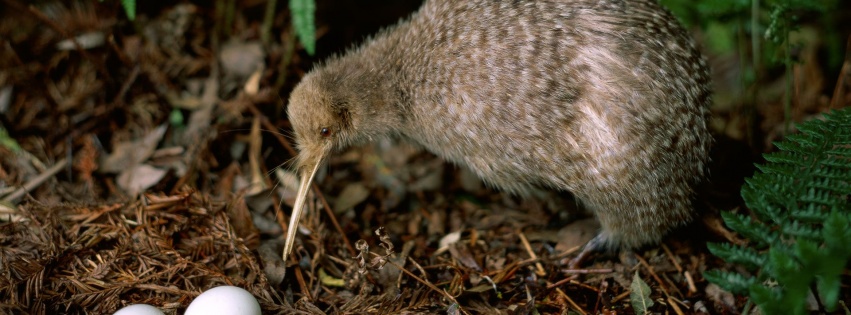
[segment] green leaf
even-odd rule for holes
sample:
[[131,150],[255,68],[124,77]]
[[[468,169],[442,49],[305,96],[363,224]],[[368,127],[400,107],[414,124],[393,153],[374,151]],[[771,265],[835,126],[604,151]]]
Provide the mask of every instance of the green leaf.
[[817,277],[816,285],[821,299],[826,309],[830,312],[835,311],[837,305],[841,287],[841,283],[840,274],[835,274],[837,275],[821,276]]
[[754,243],[757,248],[775,242],[776,237],[767,226],[759,222],[755,222],[749,217],[744,215],[736,214],[729,212],[722,212],[721,215],[725,223],[733,230],[742,234]]
[[[818,294],[827,310],[834,310],[839,302],[842,276],[851,258],[851,205],[848,198],[851,193],[851,107],[826,113],[823,120],[815,119],[797,125],[799,133],[787,136],[785,140],[775,144],[781,151],[765,155],[766,164],[757,165],[758,172],[747,180],[741,191],[742,198],[753,215],[722,213],[725,224],[748,240],[749,248],[727,244],[712,244],[708,246],[711,252],[726,261],[747,267],[749,272],[756,272],[757,277],[741,273],[712,270],[703,274],[707,280],[737,294],[747,293],[764,314],[805,314],[809,293]],[[783,19],[795,5],[802,7],[807,4],[790,4],[789,0],[781,0],[788,2],[786,8],[775,8],[773,19]],[[790,26],[778,24],[774,26],[777,30]]]
[[738,273],[726,271],[714,270],[711,270],[704,272],[704,278],[711,282],[716,284],[722,288],[733,293],[739,294],[743,294],[748,292],[750,286],[756,282],[755,278]]
[[740,264],[750,270],[755,270],[764,264],[766,259],[765,255],[758,252],[754,249],[746,247],[738,246],[727,243],[715,244],[710,243],[706,245],[712,254],[721,258],[730,263],[735,263]]
[[[125,12],[129,20],[132,21],[135,19],[136,7],[136,1],[134,0],[120,0],[123,8],[125,9]],[[101,3],[105,0],[100,0]]]
[[849,217],[849,213],[841,213],[838,211],[832,211],[832,212],[825,222],[822,231],[826,246],[830,249],[834,249],[838,252],[843,253],[851,252],[851,231],[848,226],[851,226],[851,217]]
[[185,122],[183,114],[180,109],[175,108],[170,112],[169,117],[169,121],[170,125],[177,127],[184,127]]
[[315,44],[316,40],[315,35],[316,31],[315,24],[315,10],[316,8],[314,0],[289,0],[289,6],[292,17],[292,23],[300,42],[307,52],[311,55],[313,55],[315,51]]
[[653,306],[654,303],[650,296],[651,291],[649,286],[639,277],[638,271],[636,271],[632,280],[632,284],[630,286],[630,300],[635,314],[649,314],[649,308]]
[[135,19],[136,7],[136,1],[134,0],[121,0],[123,6],[125,10],[125,12],[129,20],[132,21]]
[[851,246],[848,241],[851,237],[851,232],[848,228],[851,219],[848,212],[833,211],[824,224],[823,232],[826,246],[823,251],[823,256],[818,261],[818,267],[816,271],[816,286],[824,304],[828,311],[834,311],[837,305],[840,291],[841,277],[845,269],[846,262],[851,258]]
[[0,146],[4,146],[5,147],[14,153],[16,153],[22,150],[20,146],[15,139],[11,138],[7,132],[4,128],[0,127]]
[[779,288],[775,287],[768,287],[761,284],[753,284],[750,289],[750,296],[753,302],[759,307],[763,314],[774,315],[784,315],[788,314],[795,315],[801,315],[805,314],[803,301],[795,301],[792,299],[787,299]]

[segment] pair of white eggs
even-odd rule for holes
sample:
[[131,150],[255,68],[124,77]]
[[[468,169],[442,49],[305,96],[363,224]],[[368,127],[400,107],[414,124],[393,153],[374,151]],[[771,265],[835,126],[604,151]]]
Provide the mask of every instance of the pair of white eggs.
[[[221,286],[205,291],[191,302],[184,315],[261,315],[261,309],[257,301],[252,294],[242,288],[231,286]],[[153,306],[145,304],[135,304],[122,308],[113,315],[165,315],[161,310]]]

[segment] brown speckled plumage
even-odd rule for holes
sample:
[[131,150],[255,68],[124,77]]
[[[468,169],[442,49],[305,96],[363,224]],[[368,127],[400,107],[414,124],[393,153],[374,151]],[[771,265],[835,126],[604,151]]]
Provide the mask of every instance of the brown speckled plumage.
[[711,139],[708,131],[709,73],[705,62],[678,21],[653,0],[554,0],[546,1],[428,0],[414,16],[382,32],[359,47],[329,60],[309,73],[291,94],[288,110],[300,151],[297,163],[304,177],[312,177],[309,171],[331,152],[383,136],[400,136],[422,146],[449,161],[469,167],[489,185],[520,195],[534,186],[569,191],[595,213],[603,228],[592,247],[631,248],[659,241],[666,232],[692,218],[694,186],[703,178]]

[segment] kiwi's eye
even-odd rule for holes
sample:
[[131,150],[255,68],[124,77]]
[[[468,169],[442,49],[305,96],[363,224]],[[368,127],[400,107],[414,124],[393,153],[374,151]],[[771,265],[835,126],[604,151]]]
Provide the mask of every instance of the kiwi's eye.
[[320,135],[323,137],[329,137],[331,135],[331,131],[330,128],[326,127],[322,127],[320,131]]

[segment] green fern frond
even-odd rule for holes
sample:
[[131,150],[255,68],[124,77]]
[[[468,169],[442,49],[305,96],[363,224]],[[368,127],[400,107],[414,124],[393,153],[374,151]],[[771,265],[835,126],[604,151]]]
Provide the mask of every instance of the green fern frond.
[[728,262],[733,263],[740,264],[751,270],[754,270],[765,263],[766,257],[754,249],[746,247],[737,246],[727,243],[723,243],[719,244],[707,244],[709,250],[712,254],[721,258]]
[[726,224],[734,231],[738,231],[751,242],[755,248],[762,248],[774,242],[778,236],[770,230],[769,226],[756,221],[749,217],[744,215],[727,212],[722,212],[721,215]]
[[[125,13],[128,18],[128,20],[132,21],[135,19],[136,7],[136,0],[120,0],[121,4],[125,11]],[[100,0],[101,3],[105,0]]]
[[757,280],[751,276],[746,276],[742,274],[733,272],[716,270],[711,270],[704,273],[704,278],[713,283],[728,291],[739,294],[743,294],[748,293],[749,289]]
[[[845,146],[843,147],[837,147],[829,151],[830,154],[841,155],[851,155],[851,146]],[[845,143],[845,145],[847,145],[851,144],[851,143]],[[836,166],[840,167],[843,165],[837,165]],[[851,126],[847,127],[851,129]]]
[[316,5],[314,0],[289,0],[289,7],[292,19],[292,24],[300,42],[309,55],[313,55],[315,51],[316,39],[315,13]]
[[796,213],[792,214],[791,218],[805,222],[813,223],[824,222],[828,217],[829,213],[826,213],[821,205],[809,204],[802,208]]
[[709,244],[710,251],[728,262],[741,265],[751,272],[747,275],[731,272],[711,271],[704,274],[708,280],[737,293],[747,293],[765,314],[802,314],[806,312],[806,298],[813,287],[829,312],[837,306],[842,275],[851,257],[851,206],[848,199],[851,194],[851,108],[826,113],[823,120],[813,120],[797,125],[799,132],[775,144],[781,151],[764,155],[766,164],[757,165],[758,171],[742,188],[742,197],[754,216],[722,212],[722,217],[728,226],[749,240],[750,246]]
[[796,238],[812,239],[816,239],[820,238],[821,234],[818,229],[813,227],[809,225],[802,224],[798,221],[791,220],[791,223],[782,225],[781,227],[781,231],[788,236]]
[[134,0],[121,0],[122,5],[129,20],[133,21],[135,19],[136,5],[136,1]]
[[758,305],[764,314],[804,314],[804,301],[793,301],[788,299],[784,299],[782,293],[778,288],[756,284],[750,287],[750,296],[753,302]]
[[825,243],[828,249],[841,253],[851,252],[851,230],[848,226],[851,226],[851,214],[849,209],[834,209],[827,220],[825,220],[824,226],[822,232]]

